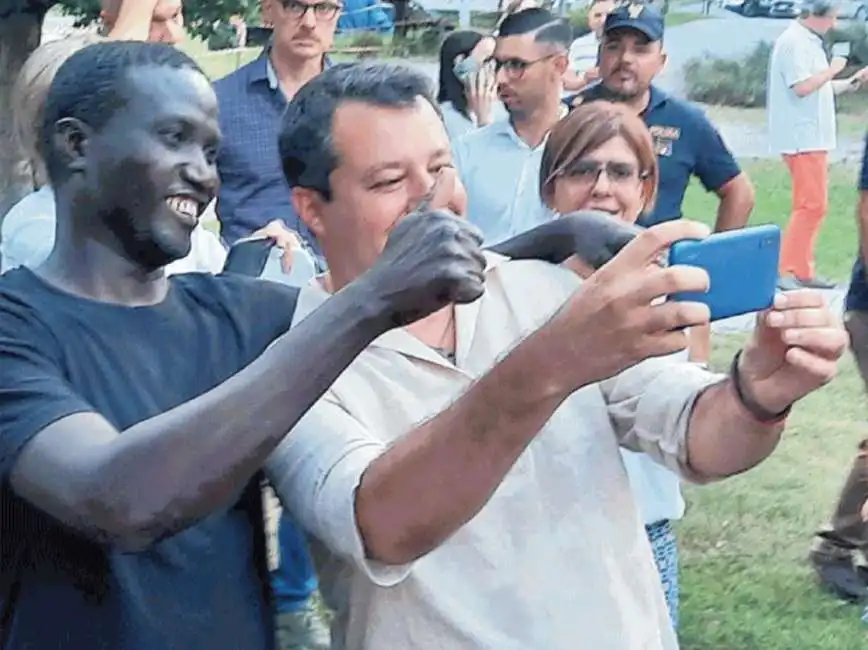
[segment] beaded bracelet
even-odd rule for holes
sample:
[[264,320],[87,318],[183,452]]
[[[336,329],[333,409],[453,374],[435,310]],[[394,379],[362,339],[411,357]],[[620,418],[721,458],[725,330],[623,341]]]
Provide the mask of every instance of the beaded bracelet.
[[759,423],[768,426],[783,423],[789,415],[792,408],[792,404],[779,413],[775,414],[768,411],[760,406],[754,401],[746,396],[741,383],[741,379],[738,366],[742,351],[740,349],[734,356],[730,370],[731,385],[740,403],[750,415],[754,419]]

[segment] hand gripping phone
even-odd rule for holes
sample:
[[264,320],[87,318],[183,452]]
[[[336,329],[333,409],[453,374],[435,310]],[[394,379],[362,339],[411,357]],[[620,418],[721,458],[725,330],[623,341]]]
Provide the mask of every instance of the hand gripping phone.
[[767,309],[773,305],[778,275],[781,235],[780,229],[774,225],[763,225],[714,234],[702,240],[684,240],[676,242],[670,247],[668,263],[672,265],[686,265],[702,268],[708,273],[710,281],[707,293],[688,292],[671,295],[669,299],[704,303],[709,307],[712,321]]

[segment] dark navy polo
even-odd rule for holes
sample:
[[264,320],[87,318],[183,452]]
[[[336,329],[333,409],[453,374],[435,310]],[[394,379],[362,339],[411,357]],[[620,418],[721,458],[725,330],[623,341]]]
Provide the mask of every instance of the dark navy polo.
[[[866,282],[866,268],[860,249],[857,253],[856,260],[853,268],[851,280],[845,303],[846,310],[868,311],[868,282]],[[866,138],[859,181],[859,192],[868,192],[868,135]]]
[[[707,191],[715,191],[741,173],[740,167],[715,127],[698,107],[688,102],[668,95],[652,85],[649,105],[640,115],[650,130],[658,158],[659,172],[658,194],[656,204],[652,212],[641,217],[638,223],[645,226],[682,218],[681,207],[691,176],[696,176]],[[615,101],[603,85],[598,83],[579,94],[584,102],[600,99]],[[576,95],[566,100],[570,106]]]
[[221,226],[221,235],[229,245],[276,219],[281,219],[290,228],[298,232],[322,262],[322,252],[314,236],[296,214],[291,202],[289,188],[283,175],[278,149],[278,135],[281,117],[287,106],[287,99],[277,84],[269,80],[267,47],[258,58],[213,84],[219,103],[219,119],[223,140],[218,157],[218,166],[221,182],[216,209]]

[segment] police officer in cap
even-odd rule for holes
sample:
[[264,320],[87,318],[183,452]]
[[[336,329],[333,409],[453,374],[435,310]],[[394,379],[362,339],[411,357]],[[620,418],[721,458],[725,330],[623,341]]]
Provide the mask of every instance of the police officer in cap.
[[[652,84],[653,79],[664,67],[666,55],[663,49],[664,18],[655,6],[628,2],[618,7],[606,17],[599,54],[600,82],[567,99],[570,106],[597,99],[622,102],[634,108],[647,125],[652,135],[659,161],[660,178],[656,205],[639,220],[640,225],[647,226],[680,218],[683,199],[691,177],[696,176],[706,190],[718,194],[719,200],[715,230],[720,231],[741,228],[746,224],[754,204],[754,190],[746,174],[742,171],[716,129],[701,110],[688,102],[668,95]],[[691,360],[707,364],[710,345],[710,329],[704,328],[691,336]]]

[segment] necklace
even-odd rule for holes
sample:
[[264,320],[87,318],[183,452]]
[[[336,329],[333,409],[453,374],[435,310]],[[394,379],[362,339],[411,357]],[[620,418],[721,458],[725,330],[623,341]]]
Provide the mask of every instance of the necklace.
[[455,310],[454,306],[450,306],[449,317],[443,330],[437,340],[436,344],[431,346],[433,350],[449,361],[450,363],[455,364],[457,359],[456,354],[454,341],[448,341],[454,330],[455,316]]

